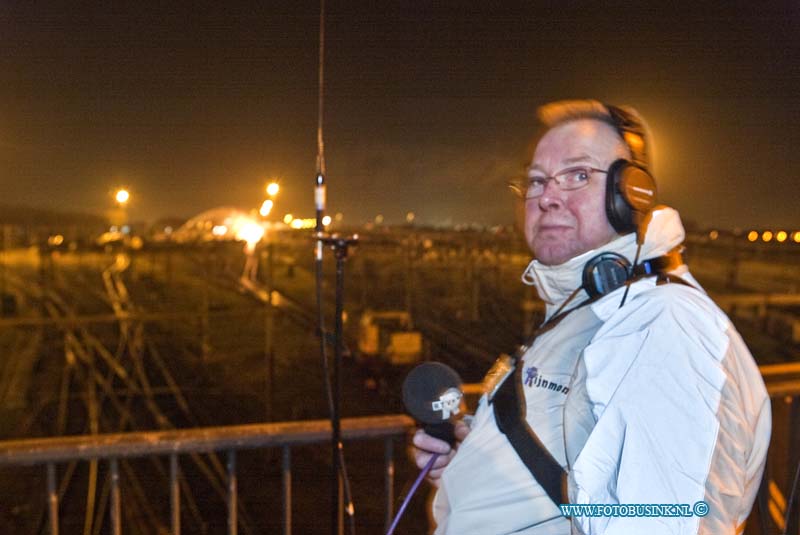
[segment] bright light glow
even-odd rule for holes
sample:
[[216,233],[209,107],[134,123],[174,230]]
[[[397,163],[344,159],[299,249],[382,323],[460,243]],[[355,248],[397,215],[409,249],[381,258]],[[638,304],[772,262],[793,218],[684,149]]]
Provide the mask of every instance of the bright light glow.
[[769,242],[771,241],[773,237],[773,233],[771,231],[767,230],[762,233],[762,240],[765,242]]
[[719,237],[719,233],[717,230],[713,230],[709,233],[709,237],[712,241],[717,239]]
[[279,192],[280,188],[279,184],[276,182],[271,182],[271,183],[267,185],[266,190],[267,194],[271,197],[275,196],[278,192]]
[[794,235],[793,239],[795,243],[800,243],[800,231],[796,231],[794,234]]
[[781,230],[777,232],[775,237],[778,242],[782,243],[787,240],[788,235],[786,231]]
[[212,228],[212,234],[215,236],[221,237],[226,235],[228,230],[226,226],[224,225],[217,225]]
[[381,214],[380,214],[376,216],[374,220],[376,224],[382,224],[384,220],[384,216]]
[[124,204],[128,202],[130,196],[129,192],[125,189],[120,189],[116,192],[115,197],[116,201],[120,204]]
[[264,234],[264,229],[262,226],[255,222],[246,218],[242,218],[239,225],[235,230],[236,239],[245,241],[252,246],[260,241]]
[[303,219],[299,218],[294,218],[290,223],[291,228],[296,229],[312,229],[316,227],[316,218],[307,218]]
[[323,226],[327,226],[330,225],[332,220],[330,216],[327,215],[322,218],[322,222]]
[[264,217],[268,216],[272,209],[274,205],[274,202],[270,199],[268,199],[263,202],[261,207],[259,210],[260,216]]
[[747,239],[751,242],[755,242],[758,238],[759,235],[757,231],[750,231],[748,234]]
[[169,226],[165,226],[167,227],[164,227],[164,233],[168,235],[170,235],[173,231],[174,230],[173,227]]
[[415,216],[414,212],[408,212],[406,216],[406,220],[408,223],[412,223],[414,221],[415,217]]
[[293,214],[286,214],[283,219],[283,222],[288,225],[291,224],[292,220],[294,219],[292,215]]
[[62,244],[64,240],[63,236],[59,234],[60,235],[54,235],[49,237],[48,240],[48,244],[52,246],[57,246]]

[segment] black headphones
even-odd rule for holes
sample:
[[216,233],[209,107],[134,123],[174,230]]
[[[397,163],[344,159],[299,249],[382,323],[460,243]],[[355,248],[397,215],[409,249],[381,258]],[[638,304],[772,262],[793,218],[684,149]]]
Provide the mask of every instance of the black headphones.
[[666,282],[675,282],[691,286],[692,285],[677,277],[668,273],[683,263],[682,252],[684,247],[680,246],[664,255],[642,261],[633,267],[628,259],[618,253],[610,252],[601,253],[593,257],[585,264],[582,276],[582,287],[591,298],[598,298],[640,278],[655,276],[659,277],[659,284]]
[[612,163],[608,171],[606,187],[606,211],[609,222],[620,235],[636,231],[644,218],[655,206],[657,190],[655,180],[648,169],[649,159],[645,126],[636,116],[621,108],[612,105],[604,104],[608,111],[611,123],[630,150],[632,159],[619,159]]

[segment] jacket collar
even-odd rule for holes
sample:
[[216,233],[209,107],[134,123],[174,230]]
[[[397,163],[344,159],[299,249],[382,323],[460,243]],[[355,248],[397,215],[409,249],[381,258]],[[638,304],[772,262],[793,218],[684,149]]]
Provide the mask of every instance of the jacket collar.
[[[602,246],[575,257],[560,265],[551,266],[542,264],[534,259],[527,267],[521,276],[524,284],[536,286],[539,296],[546,304],[546,317],[548,318],[581,286],[584,267],[589,260],[601,253],[612,252],[620,254],[633,263],[637,247],[635,234],[631,233],[620,237]],[[645,238],[639,258],[641,260],[662,256],[682,243],[685,237],[685,231],[677,211],[668,207],[659,207],[654,211],[647,227]],[[580,290],[570,303],[578,304],[589,297],[584,290]]]

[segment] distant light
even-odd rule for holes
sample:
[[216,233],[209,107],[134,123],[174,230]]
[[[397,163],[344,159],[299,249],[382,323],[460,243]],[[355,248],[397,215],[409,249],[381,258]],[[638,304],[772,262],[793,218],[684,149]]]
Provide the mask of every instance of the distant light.
[[343,219],[343,213],[339,212],[337,212],[334,217],[334,220],[338,223],[340,223]]
[[52,246],[57,246],[62,244],[64,240],[63,236],[59,234],[60,235],[54,235],[49,237],[48,240],[48,244]]
[[750,242],[754,242],[758,239],[759,235],[760,234],[756,231],[750,231],[748,234],[747,238]]
[[109,228],[109,232],[115,233],[119,231],[119,230],[118,226],[114,225]]
[[713,230],[709,233],[709,237],[712,241],[717,239],[719,237],[719,233],[717,230]]
[[131,229],[129,225],[123,225],[120,230],[122,234],[129,234]]
[[274,205],[274,202],[270,199],[268,199],[263,202],[261,208],[260,206],[259,212],[262,217],[264,217],[268,216],[272,209]]
[[167,226],[163,228],[165,234],[170,235],[173,231],[174,230],[173,227],[169,226]]
[[794,239],[795,243],[800,243],[800,231],[795,231],[794,234],[793,241]]
[[144,244],[143,239],[139,236],[134,236],[130,241],[130,247],[135,250],[141,250]]
[[290,223],[291,228],[296,229],[312,229],[316,227],[316,218],[294,218]]
[[322,222],[323,226],[328,226],[331,224],[332,220],[332,218],[328,215],[327,215],[322,218]]
[[128,202],[130,196],[129,192],[125,189],[120,189],[116,192],[115,197],[116,201],[120,204],[124,204]]
[[291,224],[291,223],[293,219],[293,215],[291,214],[285,214],[284,219],[283,217],[283,222],[288,225]]
[[775,237],[778,242],[782,243],[787,240],[788,235],[786,231],[781,230],[777,232]]
[[226,226],[224,225],[217,225],[212,228],[212,234],[215,236],[221,237],[226,235],[228,230]]
[[380,214],[376,216],[374,220],[376,224],[380,225],[381,224],[382,224],[384,220],[384,216],[381,214]]
[[278,192],[279,192],[280,188],[279,184],[276,182],[271,182],[271,183],[267,185],[266,190],[267,194],[271,197],[275,196]]
[[762,233],[762,240],[765,242],[769,242],[771,241],[773,237],[773,233],[771,231],[767,230]]
[[414,212],[408,212],[406,216],[406,220],[408,223],[412,223],[414,221],[415,217],[415,216]]

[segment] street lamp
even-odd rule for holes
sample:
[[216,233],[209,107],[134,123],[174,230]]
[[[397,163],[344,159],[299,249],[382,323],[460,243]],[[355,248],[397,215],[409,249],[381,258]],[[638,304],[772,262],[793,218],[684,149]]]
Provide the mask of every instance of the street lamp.
[[260,208],[259,212],[262,217],[267,217],[270,213],[274,205],[274,203],[272,199],[266,199],[262,204],[261,208]]
[[130,193],[126,189],[122,188],[116,191],[115,198],[116,202],[122,206],[124,206],[128,201],[130,197]]
[[278,183],[273,181],[266,186],[266,190],[267,194],[271,197],[274,197],[279,192],[280,188],[279,184]]

